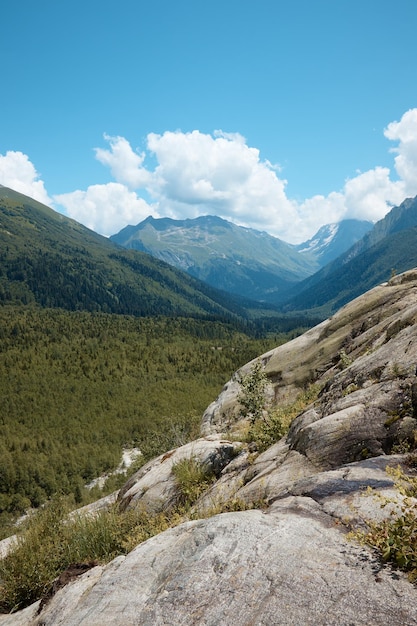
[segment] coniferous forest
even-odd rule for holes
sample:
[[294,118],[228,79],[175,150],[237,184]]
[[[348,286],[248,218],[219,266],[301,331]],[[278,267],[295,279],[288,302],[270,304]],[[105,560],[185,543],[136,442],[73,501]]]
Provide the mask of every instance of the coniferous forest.
[[[55,493],[72,493],[80,504],[90,495],[85,485],[94,478],[116,467],[120,463],[123,446],[136,446],[142,450],[144,459],[184,442],[198,433],[202,412],[220,391],[225,382],[238,367],[286,338],[285,334],[272,336],[268,339],[256,339],[230,325],[214,321],[159,317],[148,318],[50,309],[0,306],[0,395],[1,399],[0,478],[0,517],[4,524],[14,515],[39,505]],[[116,486],[110,480],[107,490]]]

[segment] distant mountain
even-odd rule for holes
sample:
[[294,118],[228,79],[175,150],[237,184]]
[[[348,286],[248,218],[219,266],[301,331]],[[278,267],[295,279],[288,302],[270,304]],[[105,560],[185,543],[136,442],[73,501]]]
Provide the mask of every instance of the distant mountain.
[[362,240],[359,241],[342,255],[338,260],[338,265],[343,265],[348,261],[369,249],[381,241],[386,237],[413,227],[417,225],[417,197],[405,199],[398,207],[393,207],[389,213],[381,220],[376,223],[370,232],[365,235]]
[[58,307],[70,310],[80,310],[139,315],[162,315],[230,317],[234,315],[246,316],[242,302],[197,280],[165,263],[146,254],[120,247],[115,243],[32,199],[8,188],[0,186],[0,304],[26,304],[35,303],[44,307]]
[[212,216],[203,216],[194,219],[176,220],[167,218],[157,219],[149,217],[136,226],[129,226],[112,236],[111,240],[125,247],[144,251],[181,269],[213,286],[248,298],[275,303],[283,298],[288,289],[317,270],[319,266],[312,254],[301,254],[292,246],[266,233],[238,226],[218,217]]
[[176,220],[168,218],[157,219],[149,217],[135,226],[130,225],[111,237],[113,241],[125,247],[144,251],[222,290],[255,300],[278,304],[297,288],[297,284],[314,273],[357,241],[372,227],[372,223],[358,220],[346,220],[338,224],[323,226],[313,238],[301,245],[291,245],[264,232],[242,227],[215,216],[202,216],[194,219]]
[[334,260],[360,240],[373,228],[373,222],[353,219],[348,219],[335,223],[326,225],[320,228],[318,232],[309,240],[294,247],[300,252],[312,254],[319,264],[321,268]]
[[297,286],[297,291],[285,304],[285,310],[315,310],[316,314],[327,316],[349,301],[380,283],[388,280],[393,272],[403,272],[417,266],[417,197],[405,200],[400,206],[394,208],[381,220],[359,241],[343,254]]

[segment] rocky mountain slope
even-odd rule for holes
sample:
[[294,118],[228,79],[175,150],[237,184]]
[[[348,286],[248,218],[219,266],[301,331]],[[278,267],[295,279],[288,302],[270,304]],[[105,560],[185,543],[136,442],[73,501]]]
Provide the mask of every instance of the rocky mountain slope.
[[[174,470],[181,459],[195,459],[212,471],[216,479],[194,504],[194,513],[189,520],[142,543],[126,556],[119,556],[107,565],[97,565],[62,588],[41,607],[39,602],[14,615],[0,617],[0,626],[35,625],[173,625],[302,625],[329,626],[417,624],[417,590],[402,573],[382,564],[376,553],[346,534],[350,529],[366,529],[370,520],[381,520],[396,508],[382,508],[376,496],[399,497],[393,477],[385,468],[400,464],[409,472],[404,451],[416,445],[417,407],[417,270],[412,270],[372,289],[305,334],[245,365],[227,384],[203,416],[201,438],[153,459],[133,475],[117,496],[121,510],[140,508],[152,512],[171,509],[179,492]],[[289,405],[312,383],[320,390],[314,401],[298,412],[286,435],[262,451],[242,437],[248,428],[240,407],[241,380],[259,361],[268,379],[265,396],[276,410]],[[212,515],[213,510],[229,511]]]
[[337,223],[327,224],[320,228],[316,234],[309,240],[299,245],[295,246],[299,252],[313,254],[318,263],[322,267],[339,257],[353,246],[365,236],[373,227],[373,223],[365,220],[347,219]]
[[399,207],[395,207],[367,233],[363,238],[342,254],[313,275],[297,285],[292,297],[287,299],[285,306],[287,310],[315,310],[316,314],[329,315],[347,302],[381,282],[388,279],[393,271],[399,273],[415,267],[417,263],[417,197],[406,199]]
[[369,221],[347,220],[322,227],[311,240],[299,245],[290,245],[264,232],[238,226],[216,216],[202,216],[194,219],[177,220],[166,218],[157,219],[150,217],[135,226],[130,225],[111,237],[113,241],[125,247],[144,251],[212,285],[229,292],[253,299],[276,303],[281,302],[292,287],[344,252],[365,235],[373,227]]
[[313,255],[308,252],[301,254],[292,246],[266,233],[238,226],[216,216],[204,216],[193,219],[175,220],[167,218],[157,219],[149,217],[136,226],[128,226],[110,239],[127,248],[141,250],[176,267],[209,284],[225,291],[256,300],[264,300],[275,303],[281,300],[288,288],[310,275],[320,267]]

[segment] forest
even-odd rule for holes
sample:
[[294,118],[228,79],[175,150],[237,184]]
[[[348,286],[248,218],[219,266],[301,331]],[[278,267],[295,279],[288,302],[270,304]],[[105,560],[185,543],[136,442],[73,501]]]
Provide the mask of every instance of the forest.
[[2,306],[0,310],[0,523],[4,530],[13,517],[32,507],[37,507],[55,493],[74,494],[77,503],[83,503],[116,488],[116,481],[109,480],[103,492],[89,492],[85,485],[94,478],[115,468],[120,462],[123,447],[140,447],[144,460],[197,436],[202,413],[218,394],[224,384],[238,367],[298,333],[270,333],[262,338],[255,338],[233,325],[217,321],[167,317],[141,317],[26,307]]

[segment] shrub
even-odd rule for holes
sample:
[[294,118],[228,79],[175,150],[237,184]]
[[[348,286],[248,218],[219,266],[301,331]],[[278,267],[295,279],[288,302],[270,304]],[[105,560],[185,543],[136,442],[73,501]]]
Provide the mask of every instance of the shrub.
[[241,377],[240,382],[240,392],[238,396],[238,401],[242,407],[241,413],[243,417],[249,417],[252,424],[261,419],[266,406],[265,392],[268,384],[268,380],[261,363],[260,360],[257,360],[249,373]]
[[320,385],[310,385],[306,390],[301,392],[293,402],[273,407],[264,413],[262,419],[251,425],[248,434],[248,439],[255,442],[259,451],[264,451],[284,436],[288,431],[290,425],[295,418],[310,404],[317,398],[320,389]]
[[380,522],[367,521],[368,530],[364,532],[357,532],[352,535],[365,544],[378,550],[382,561],[390,563],[394,566],[408,573],[411,582],[417,582],[417,503],[415,499],[417,492],[417,478],[408,477],[399,466],[398,468],[387,468],[387,472],[393,476],[398,490],[402,497],[395,500],[379,496],[382,508],[390,504],[395,504],[388,518]]
[[187,508],[191,507],[204,492],[208,489],[215,479],[214,473],[211,471],[195,457],[190,457],[181,460],[173,466],[172,471],[175,477],[179,490],[179,503]]

